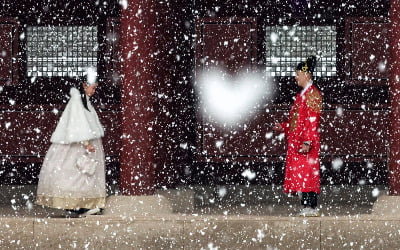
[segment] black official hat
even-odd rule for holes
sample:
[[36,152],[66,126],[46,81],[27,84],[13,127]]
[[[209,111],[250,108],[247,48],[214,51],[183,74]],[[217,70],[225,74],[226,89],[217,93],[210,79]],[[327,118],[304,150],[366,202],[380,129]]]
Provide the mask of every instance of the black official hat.
[[306,72],[312,74],[313,74],[314,70],[316,66],[317,59],[316,56],[312,56],[308,58],[306,59],[308,60],[299,63],[296,68],[296,70],[301,70],[299,71]]

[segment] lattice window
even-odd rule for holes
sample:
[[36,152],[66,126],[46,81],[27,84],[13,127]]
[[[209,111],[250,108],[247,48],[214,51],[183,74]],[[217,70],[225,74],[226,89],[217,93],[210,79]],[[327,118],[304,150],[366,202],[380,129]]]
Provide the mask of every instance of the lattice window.
[[28,77],[46,77],[65,76],[74,77],[86,75],[86,69],[89,67],[97,68],[97,55],[98,49],[97,26],[31,26],[27,28],[27,73]]
[[336,76],[336,26],[268,26],[266,29],[266,69],[270,72],[272,76],[294,76],[295,68],[299,62],[303,61],[308,57],[312,55],[320,55],[316,68],[314,72],[314,76],[323,77],[327,77]]

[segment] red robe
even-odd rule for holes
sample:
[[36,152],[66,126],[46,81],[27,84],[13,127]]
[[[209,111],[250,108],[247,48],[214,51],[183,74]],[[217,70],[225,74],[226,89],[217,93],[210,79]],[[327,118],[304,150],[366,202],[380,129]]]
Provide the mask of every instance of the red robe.
[[[294,104],[290,112],[288,121],[281,124],[284,130],[287,141],[287,152],[284,185],[284,193],[307,192],[313,192],[320,193],[320,167],[319,156],[320,144],[319,125],[322,106],[322,96],[320,91],[312,84],[303,94],[297,94]],[[301,145],[306,141],[311,141],[311,150],[307,153],[303,153],[299,152]]]

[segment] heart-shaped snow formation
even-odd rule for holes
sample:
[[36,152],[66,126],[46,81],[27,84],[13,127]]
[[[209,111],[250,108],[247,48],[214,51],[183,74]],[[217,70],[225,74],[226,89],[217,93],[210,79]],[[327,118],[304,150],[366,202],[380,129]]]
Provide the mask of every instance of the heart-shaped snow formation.
[[225,126],[236,126],[255,114],[262,106],[266,102],[270,100],[273,96],[272,79],[265,74],[250,72],[241,73],[234,77],[221,70],[215,69],[200,73],[197,84],[197,88],[200,99],[200,104],[204,117],[208,118],[213,121]]

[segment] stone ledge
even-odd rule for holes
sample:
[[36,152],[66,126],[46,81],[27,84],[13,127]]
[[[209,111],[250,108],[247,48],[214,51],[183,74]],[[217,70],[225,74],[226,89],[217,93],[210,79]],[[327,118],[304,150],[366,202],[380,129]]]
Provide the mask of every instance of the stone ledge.
[[214,247],[220,249],[353,249],[373,249],[400,249],[400,241],[396,240],[400,235],[400,219],[391,219],[371,216],[303,218],[299,217],[238,216],[199,216],[167,214],[163,215],[139,216],[128,218],[112,216],[90,216],[86,218],[36,218],[0,217],[0,232],[2,236],[0,243],[0,249],[53,249],[58,248],[73,249],[116,249],[208,249]]
[[161,195],[167,198],[169,201],[172,207],[172,209],[174,213],[190,213],[194,211],[195,204],[194,203],[194,191],[187,188],[182,187],[180,188],[175,189],[171,189],[161,190],[163,189],[156,190],[156,194]]
[[107,197],[105,210],[103,215],[110,216],[130,217],[135,216],[157,215],[164,214],[172,214],[173,210],[171,205],[167,198],[161,195],[139,196],[117,196],[113,195],[108,197]]
[[400,196],[396,196],[382,195],[383,196],[379,196],[377,200],[374,204],[372,210],[372,215],[378,216],[382,216],[399,217],[400,219]]

